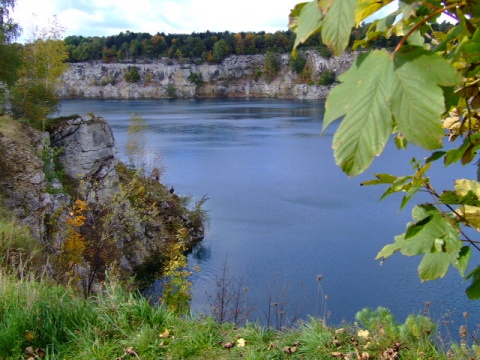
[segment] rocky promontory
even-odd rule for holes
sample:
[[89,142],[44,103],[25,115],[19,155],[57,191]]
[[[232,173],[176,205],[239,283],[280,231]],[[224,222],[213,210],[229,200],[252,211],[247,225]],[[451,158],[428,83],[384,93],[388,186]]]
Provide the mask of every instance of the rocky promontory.
[[201,215],[184,207],[186,202],[159,182],[159,171],[139,174],[139,170],[129,169],[116,157],[113,133],[106,121],[94,115],[76,116],[54,119],[44,126],[47,131],[40,131],[31,126],[4,116],[0,118],[0,189],[1,209],[29,228],[44,250],[44,271],[58,281],[68,272],[74,272],[74,278],[85,293],[90,293],[97,283],[102,282],[106,270],[113,266],[126,277],[139,273],[145,267],[158,267],[165,255],[165,250],[169,243],[182,242],[187,249],[203,238],[204,230]]
[[277,55],[280,67],[274,79],[263,76],[265,55],[231,55],[218,64],[182,61],[164,58],[154,61],[130,63],[106,63],[100,62],[72,63],[63,76],[58,86],[58,95],[63,98],[103,98],[126,99],[154,98],[272,98],[313,99],[325,99],[331,87],[318,85],[318,79],[324,71],[329,70],[338,75],[347,70],[355,58],[354,54],[347,54],[337,57],[324,58],[315,51],[306,51],[305,55],[309,72],[308,76],[297,74],[289,65],[290,54]]

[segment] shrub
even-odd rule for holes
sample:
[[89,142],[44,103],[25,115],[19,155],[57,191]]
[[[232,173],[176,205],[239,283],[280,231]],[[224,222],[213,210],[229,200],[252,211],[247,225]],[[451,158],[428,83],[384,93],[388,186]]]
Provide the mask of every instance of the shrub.
[[322,45],[318,47],[318,52],[323,58],[328,59],[332,57],[332,53],[328,47],[324,45]]
[[334,70],[328,69],[322,72],[321,71],[320,77],[318,81],[318,85],[325,86],[327,86],[333,84],[336,80],[336,74]]
[[197,73],[191,72],[188,78],[188,80],[198,86],[202,86],[203,84],[202,76],[201,73]]
[[298,74],[301,74],[305,67],[307,62],[306,56],[301,52],[297,52],[297,53],[296,57],[290,56],[289,63],[289,65],[293,71]]
[[135,83],[139,81],[140,80],[140,76],[139,69],[137,66],[129,66],[125,75],[125,80],[130,83]]
[[277,76],[280,70],[281,64],[277,54],[271,51],[269,51],[265,54],[264,63],[264,74],[267,81],[271,81],[275,79]]
[[169,84],[167,87],[167,93],[168,97],[173,98],[177,97],[176,96],[176,88],[173,84]]

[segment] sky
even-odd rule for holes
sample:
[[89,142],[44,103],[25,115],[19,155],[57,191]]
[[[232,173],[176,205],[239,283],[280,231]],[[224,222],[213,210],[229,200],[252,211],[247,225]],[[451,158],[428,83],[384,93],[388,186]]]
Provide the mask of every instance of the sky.
[[146,32],[153,35],[158,32],[165,33],[189,34],[193,32],[218,31],[222,32],[259,31],[273,32],[288,29],[288,17],[291,9],[303,0],[244,0],[240,1],[226,0],[16,0],[16,4],[12,18],[20,24],[23,29],[23,34],[19,41],[24,42],[32,32],[32,25],[43,28],[56,16],[59,23],[65,28],[64,35],[101,36],[114,35],[128,30],[132,32]]

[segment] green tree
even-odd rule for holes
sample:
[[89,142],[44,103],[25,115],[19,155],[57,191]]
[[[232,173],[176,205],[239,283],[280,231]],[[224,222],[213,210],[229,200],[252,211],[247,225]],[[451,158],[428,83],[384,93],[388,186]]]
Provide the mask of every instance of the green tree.
[[68,54],[66,45],[64,41],[60,39],[62,29],[54,19],[49,28],[39,30],[35,29],[32,35],[34,39],[23,47],[21,51],[22,61],[22,65],[18,72],[19,78],[11,88],[10,97],[10,103],[12,114],[17,118],[26,118],[34,122],[39,123],[49,114],[55,111],[58,105],[58,99],[55,92],[55,86],[61,74],[66,70],[67,66],[65,62],[68,58]]
[[125,79],[126,81],[131,83],[135,83],[139,81],[141,76],[139,71],[140,69],[136,66],[129,66],[125,74]]
[[20,33],[20,26],[10,18],[10,11],[15,7],[15,0],[0,0],[0,114],[4,113],[6,105],[7,91],[9,87],[11,87],[18,77],[17,71],[21,64],[21,57],[17,46],[12,43]]
[[213,51],[213,58],[214,62],[219,63],[223,61],[229,54],[230,56],[231,49],[226,40],[222,39],[221,39],[214,44]]
[[307,58],[303,52],[298,52],[296,56],[290,56],[289,61],[289,65],[297,74],[301,74],[305,67],[307,62]]
[[[333,139],[335,162],[350,176],[358,175],[368,168],[376,156],[381,154],[388,140],[394,135],[397,146],[402,148],[411,143],[431,151],[431,155],[425,160],[412,160],[414,174],[406,176],[396,176],[388,174],[377,174],[375,179],[364,183],[364,185],[382,184],[388,187],[382,197],[399,192],[404,194],[401,204],[402,209],[419,190],[431,194],[433,202],[414,206],[412,213],[413,221],[407,224],[405,233],[395,237],[395,241],[382,249],[376,258],[383,260],[398,252],[408,256],[419,255],[423,256],[417,271],[422,281],[444,277],[451,265],[472,282],[466,291],[469,298],[480,299],[480,265],[467,273],[472,251],[480,250],[480,243],[472,238],[466,227],[480,232],[480,183],[472,179],[459,179],[454,182],[454,188],[441,191],[435,189],[427,175],[432,162],[442,159],[446,166],[456,162],[466,164],[475,161],[477,151],[480,146],[480,90],[479,86],[480,76],[480,17],[478,1],[450,0],[445,2],[400,0],[397,9],[372,23],[363,38],[354,42],[353,48],[363,47],[368,49],[372,42],[397,36],[400,40],[393,51],[371,49],[360,54],[349,70],[338,78],[341,83],[327,96],[324,129],[334,121],[342,119]],[[290,14],[290,27],[296,34],[294,50],[314,34],[321,33],[323,43],[336,55],[343,53],[349,44],[352,27],[358,26],[372,14],[385,14],[385,7],[394,0],[328,0],[297,4]],[[441,14],[453,19],[456,24],[443,33],[436,24]],[[447,138],[454,140],[457,147],[450,150],[443,149]]]
[[267,80],[267,81],[271,81],[275,79],[277,76],[280,70],[280,62],[279,58],[277,54],[271,51],[267,51],[264,58],[264,64],[263,73]]

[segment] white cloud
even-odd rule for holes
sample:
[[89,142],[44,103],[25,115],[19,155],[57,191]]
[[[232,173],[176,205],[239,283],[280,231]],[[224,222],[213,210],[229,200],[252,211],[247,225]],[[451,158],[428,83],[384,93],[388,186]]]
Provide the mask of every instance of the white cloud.
[[[17,5],[13,14],[14,19],[19,22],[22,27],[27,30],[22,39],[26,38],[31,23],[43,28],[55,14],[59,21],[66,29],[65,35],[104,36],[116,34],[122,31],[147,32],[153,34],[157,32],[172,33],[186,33],[210,31],[262,31],[273,32],[277,30],[286,30],[290,10],[302,0],[245,0],[241,2],[222,0],[134,0],[17,0]],[[32,13],[36,13],[36,18],[32,17]]]

